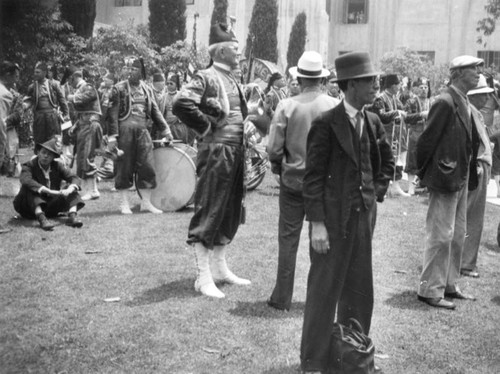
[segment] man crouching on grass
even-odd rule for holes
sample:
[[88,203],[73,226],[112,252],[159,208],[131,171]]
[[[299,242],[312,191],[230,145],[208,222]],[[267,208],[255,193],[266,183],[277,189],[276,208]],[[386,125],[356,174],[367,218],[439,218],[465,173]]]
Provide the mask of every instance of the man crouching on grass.
[[[14,208],[23,218],[38,220],[42,229],[48,231],[52,230],[55,226],[48,221],[46,217],[54,217],[63,212],[70,212],[65,225],[72,227],[82,227],[83,223],[77,219],[77,211],[85,206],[78,193],[80,189],[78,177],[60,161],[55,159],[60,156],[60,141],[54,138],[42,144],[38,144],[39,148],[38,155],[23,165],[20,177],[21,190],[14,200]],[[64,189],[60,189],[63,181],[69,182],[69,186]]]

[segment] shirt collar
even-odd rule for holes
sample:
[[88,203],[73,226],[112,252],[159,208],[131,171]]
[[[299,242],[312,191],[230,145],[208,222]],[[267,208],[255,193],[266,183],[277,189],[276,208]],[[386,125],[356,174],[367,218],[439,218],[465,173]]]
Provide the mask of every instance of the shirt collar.
[[231,72],[231,67],[229,65],[219,62],[215,62],[214,60],[213,64],[216,68],[217,67],[222,70],[229,73]]
[[360,112],[363,118],[364,118],[364,114],[363,109],[359,110],[354,107],[350,104],[349,104],[347,100],[344,99],[344,104],[346,111],[347,115],[352,119],[355,119],[358,112]]

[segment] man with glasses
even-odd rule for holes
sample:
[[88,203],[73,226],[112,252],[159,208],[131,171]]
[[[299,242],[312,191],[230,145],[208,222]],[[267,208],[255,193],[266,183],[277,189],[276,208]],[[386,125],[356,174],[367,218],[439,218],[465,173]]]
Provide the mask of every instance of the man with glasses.
[[452,60],[450,66],[451,84],[439,97],[431,107],[425,129],[417,142],[417,156],[418,176],[429,191],[429,204],[426,222],[426,246],[424,254],[423,267],[418,290],[418,299],[434,307],[449,309],[455,309],[456,304],[444,298],[471,300],[475,298],[462,292],[457,285],[460,274],[460,265],[466,229],[467,195],[469,190],[475,190],[478,184],[477,165],[477,157],[480,141],[477,127],[482,121],[472,109],[466,93],[477,86],[484,60],[471,56],[463,55]]
[[348,319],[353,318],[359,321],[365,333],[369,334],[373,307],[372,240],[376,210],[376,201],[382,202],[394,171],[394,159],[381,122],[377,115],[365,110],[364,106],[373,102],[379,89],[378,73],[373,67],[368,53],[354,52],[342,55],[335,60],[338,84],[346,97],[338,106],[322,114],[313,121],[307,140],[307,154],[303,190],[306,217],[310,224],[310,266],[301,348],[301,368],[307,373],[326,373],[329,369],[330,340],[335,314],[339,323],[349,326]]

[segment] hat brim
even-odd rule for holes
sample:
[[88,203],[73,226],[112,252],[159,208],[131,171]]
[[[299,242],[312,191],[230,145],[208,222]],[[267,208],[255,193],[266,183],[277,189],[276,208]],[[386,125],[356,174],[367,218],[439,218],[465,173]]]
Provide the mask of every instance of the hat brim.
[[380,72],[374,71],[376,72],[365,73],[367,74],[361,74],[353,76],[341,77],[343,76],[337,76],[337,78],[333,79],[330,80],[336,82],[342,81],[356,79],[372,77],[376,76],[380,76],[384,74],[384,72]]
[[297,77],[313,79],[318,78],[323,78],[328,76],[331,74],[329,70],[325,69],[322,69],[320,74],[318,75],[309,75],[303,74],[298,72],[298,68],[295,66],[296,67],[292,67],[289,69],[289,73],[293,76]]
[[40,151],[42,148],[48,151],[55,156],[53,157],[56,158],[60,157],[60,154],[47,147],[40,143],[37,143],[38,147],[38,151]]
[[467,93],[467,95],[481,94],[485,94],[495,92],[493,91],[495,90],[490,87],[484,87],[482,88],[469,90]]

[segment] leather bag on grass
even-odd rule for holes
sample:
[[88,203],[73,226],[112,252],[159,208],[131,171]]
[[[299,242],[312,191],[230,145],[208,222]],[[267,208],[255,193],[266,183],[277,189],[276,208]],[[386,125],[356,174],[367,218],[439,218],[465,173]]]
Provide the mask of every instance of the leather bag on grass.
[[374,359],[374,355],[375,349],[371,338],[364,334],[363,330],[359,322],[355,319],[351,318],[348,326],[337,323],[334,324],[331,338],[330,349],[330,357],[329,374],[375,374]]

